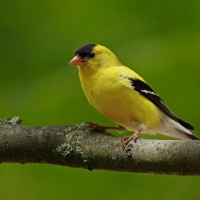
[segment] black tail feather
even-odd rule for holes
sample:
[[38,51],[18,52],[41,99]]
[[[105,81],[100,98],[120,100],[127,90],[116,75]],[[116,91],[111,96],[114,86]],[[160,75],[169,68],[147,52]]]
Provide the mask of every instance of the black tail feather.
[[179,123],[184,127],[189,130],[195,130],[195,128],[191,125],[189,123],[182,121],[184,120],[178,119]]
[[187,134],[188,137],[192,140],[200,140],[197,136],[193,134],[191,135]]

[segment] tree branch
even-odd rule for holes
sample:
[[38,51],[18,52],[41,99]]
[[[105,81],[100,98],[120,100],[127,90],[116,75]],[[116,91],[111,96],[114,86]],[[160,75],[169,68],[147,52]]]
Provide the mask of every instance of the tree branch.
[[19,117],[11,118],[0,120],[0,162],[41,163],[45,163],[85,168],[90,170],[95,169],[99,169],[121,171],[166,174],[191,175],[200,175],[200,141],[166,140],[156,140],[138,139],[136,143],[132,142],[127,146],[125,151],[122,150],[121,138],[105,134],[97,130],[88,128],[88,124],[84,123],[70,126],[45,126],[41,127],[25,126],[18,125],[21,121]]

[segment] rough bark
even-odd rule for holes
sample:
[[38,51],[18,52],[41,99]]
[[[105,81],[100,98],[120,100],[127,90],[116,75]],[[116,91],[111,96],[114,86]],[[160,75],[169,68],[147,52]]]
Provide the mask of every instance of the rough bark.
[[17,117],[0,120],[0,162],[5,162],[10,163],[14,162],[27,163],[45,163],[69,166],[74,167],[86,168],[90,170],[97,169],[134,172],[165,174],[190,175],[200,175],[200,141],[166,140],[156,140],[138,139],[137,143],[131,142],[124,151],[122,150],[121,137],[117,137],[105,134],[97,130],[89,128],[88,124],[84,123],[68,126],[44,126],[40,127],[28,126],[22,126],[18,124],[22,121]]

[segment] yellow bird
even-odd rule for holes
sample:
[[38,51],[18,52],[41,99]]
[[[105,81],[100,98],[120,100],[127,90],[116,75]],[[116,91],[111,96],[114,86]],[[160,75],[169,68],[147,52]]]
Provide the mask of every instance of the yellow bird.
[[180,139],[198,140],[199,138],[190,132],[190,130],[195,130],[193,126],[177,118],[168,108],[158,94],[154,92],[139,75],[127,67],[120,63],[116,55],[107,48],[98,44],[89,44],[82,47],[75,52],[75,56],[69,63],[69,65],[78,67],[79,75],[83,90],[90,104],[91,104],[101,113],[119,125],[119,127],[105,127],[105,129],[114,129],[119,130],[123,128],[135,132],[133,135],[124,137],[122,140],[124,148],[132,139],[136,142],[140,133],[154,134],[158,133]]

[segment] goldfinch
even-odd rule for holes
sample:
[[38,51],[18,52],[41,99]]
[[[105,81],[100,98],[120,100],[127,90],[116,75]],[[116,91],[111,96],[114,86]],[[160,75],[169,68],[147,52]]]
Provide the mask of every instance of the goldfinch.
[[124,148],[132,139],[136,142],[141,132],[149,134],[154,134],[158,133],[176,138],[190,140],[196,140],[200,139],[189,131],[194,130],[193,126],[181,120],[174,115],[165,104],[158,94],[154,92],[140,76],[129,68],[120,63],[116,55],[107,48],[98,44],[89,44],[82,47],[75,52],[75,56],[69,63],[70,66],[77,66],[82,87],[85,94],[90,104],[91,104],[101,113],[119,125],[119,128],[105,127],[105,129],[125,129],[136,132],[133,135],[124,137],[122,140]]

